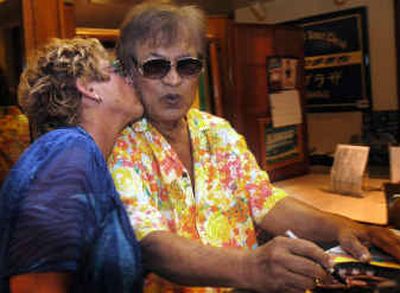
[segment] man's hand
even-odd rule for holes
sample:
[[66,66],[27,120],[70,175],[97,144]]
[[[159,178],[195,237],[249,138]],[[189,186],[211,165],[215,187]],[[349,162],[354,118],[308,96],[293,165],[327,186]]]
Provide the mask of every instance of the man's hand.
[[382,227],[358,224],[349,226],[345,225],[339,230],[339,243],[343,249],[362,261],[369,261],[371,257],[367,247],[369,245],[373,245],[393,256],[400,261],[400,237],[390,230]]
[[340,244],[343,249],[362,261],[368,261],[371,257],[367,247],[369,245],[374,245],[400,260],[400,237],[387,228],[369,225],[361,224],[344,217],[321,211],[311,206],[297,200],[293,198],[287,197],[276,204],[263,220],[260,227],[272,235],[283,235],[286,230],[290,229],[303,239],[307,239],[314,242],[334,245]]
[[248,274],[249,288],[257,292],[303,292],[307,289],[313,289],[316,285],[316,280],[324,281],[327,277],[327,272],[324,268],[330,268],[329,257],[320,247],[313,243],[302,239],[290,239],[286,237],[278,236],[249,254],[248,262],[248,266],[244,266]]

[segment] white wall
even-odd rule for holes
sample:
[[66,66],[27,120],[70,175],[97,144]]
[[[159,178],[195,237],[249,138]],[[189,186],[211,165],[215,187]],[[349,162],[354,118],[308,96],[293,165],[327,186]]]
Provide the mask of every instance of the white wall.
[[[278,23],[320,14],[338,11],[361,6],[367,7],[370,60],[371,64],[371,82],[373,110],[377,111],[384,110],[398,110],[395,38],[394,9],[393,0],[347,0],[343,5],[337,6],[334,0],[270,0],[256,6],[259,16],[263,16],[263,20],[257,20],[256,16],[249,7],[235,10],[235,21],[249,23]],[[353,135],[361,136],[362,116],[358,111],[350,113],[307,114],[310,149],[314,149],[319,153],[329,153],[334,151],[336,143],[348,143]],[[333,133],[332,129],[337,129]]]

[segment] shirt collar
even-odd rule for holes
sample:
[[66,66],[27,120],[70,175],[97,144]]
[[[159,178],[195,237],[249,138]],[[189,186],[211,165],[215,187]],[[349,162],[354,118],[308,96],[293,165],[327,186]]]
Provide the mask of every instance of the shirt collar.
[[145,118],[143,118],[136,122],[131,125],[132,129],[136,132],[144,132],[148,130],[149,130],[149,123],[147,119],[147,118],[143,117]]
[[196,109],[190,109],[187,115],[189,128],[191,130],[206,131],[209,129],[209,124],[207,123],[205,123],[204,114],[202,114],[202,112]]
[[[189,127],[189,129],[196,129],[200,131],[204,131],[208,130],[209,126],[202,117],[202,113],[199,110],[195,109],[190,109],[187,114],[187,118]],[[131,125],[132,129],[136,132],[144,132],[149,130],[149,123],[148,119],[144,117],[138,121]]]

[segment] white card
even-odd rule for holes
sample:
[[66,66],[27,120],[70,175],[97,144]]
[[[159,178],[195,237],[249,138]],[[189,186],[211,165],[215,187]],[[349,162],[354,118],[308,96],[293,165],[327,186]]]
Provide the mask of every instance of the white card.
[[368,158],[369,150],[369,146],[356,146],[339,144],[336,149],[333,166],[331,169],[331,187],[332,191],[342,194],[362,195],[362,191],[363,177]]
[[302,124],[302,119],[301,108],[299,90],[286,90],[271,94],[270,95],[271,111],[273,127],[281,127],[291,125]]

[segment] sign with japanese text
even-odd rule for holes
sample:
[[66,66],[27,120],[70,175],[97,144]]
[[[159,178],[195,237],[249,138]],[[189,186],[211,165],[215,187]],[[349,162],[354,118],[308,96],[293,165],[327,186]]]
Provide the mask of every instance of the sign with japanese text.
[[362,7],[303,19],[291,24],[300,24],[304,28],[305,48],[305,78],[307,111],[313,112],[361,110],[370,108],[370,84],[368,50],[368,40],[366,28],[366,8]]

